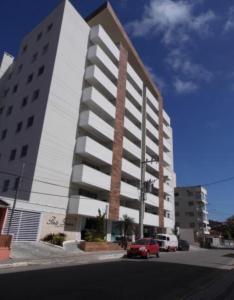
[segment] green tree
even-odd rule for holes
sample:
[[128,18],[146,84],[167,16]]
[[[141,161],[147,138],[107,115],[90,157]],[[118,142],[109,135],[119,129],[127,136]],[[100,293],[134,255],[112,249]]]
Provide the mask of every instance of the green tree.
[[135,230],[134,219],[130,217],[127,215],[123,215],[122,222],[121,221],[122,226],[122,230],[123,230],[124,237],[126,237],[128,233],[132,233]]

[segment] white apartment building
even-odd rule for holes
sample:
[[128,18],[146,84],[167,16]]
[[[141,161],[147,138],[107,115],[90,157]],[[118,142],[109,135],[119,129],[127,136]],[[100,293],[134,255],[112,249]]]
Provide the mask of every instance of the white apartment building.
[[[11,209],[23,164],[24,164],[23,176],[11,230],[16,241],[40,239],[50,232],[65,232],[68,239],[81,239],[81,234],[91,220],[98,215],[98,210],[106,212],[107,224],[107,240],[114,240],[119,233],[118,223],[126,214],[134,219],[135,224],[139,224],[140,183],[152,179],[154,185],[151,193],[145,195],[144,227],[147,234],[157,231],[171,232],[175,225],[174,200],[175,175],[173,165],[172,129],[170,125],[170,119],[163,108],[163,100],[157,87],[151,79],[142,62],[109,3],[105,4],[84,20],[69,1],[65,0],[47,17],[27,35],[23,38],[17,58],[4,52],[0,67],[0,199],[7,205],[0,207],[0,230],[7,232]],[[143,163],[152,159],[158,162]]]
[[176,226],[182,229],[186,228],[190,228],[194,230],[195,238],[204,236],[210,234],[209,230],[210,230],[208,218],[207,203],[208,205],[207,196],[207,191],[203,186],[199,186],[187,187],[175,187],[175,206]]

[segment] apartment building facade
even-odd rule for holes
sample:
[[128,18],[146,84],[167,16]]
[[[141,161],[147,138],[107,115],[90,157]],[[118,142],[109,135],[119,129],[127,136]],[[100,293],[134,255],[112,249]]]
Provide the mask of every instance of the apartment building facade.
[[106,3],[84,20],[68,0],[61,3],[47,18],[23,38],[18,55],[15,59],[6,52],[3,56],[0,68],[0,173],[0,197],[8,206],[2,232],[7,230],[12,206],[19,181],[19,174],[23,173],[22,179],[18,192],[18,199],[11,230],[15,240],[38,240],[48,233],[65,231],[68,239],[81,239],[81,234],[88,222],[97,216],[99,210],[106,213],[107,225],[107,240],[114,240],[119,233],[119,223],[125,214],[132,217],[135,223],[139,224],[140,188],[141,183],[152,179],[153,187],[151,192],[145,194],[144,217],[145,232],[165,231],[169,232],[175,227],[174,196],[175,177],[173,159],[172,129],[170,125],[170,119],[163,108],[163,100],[158,89],[150,77],[137,53],[109,3]]
[[208,205],[207,196],[207,191],[204,187],[200,186],[194,186],[190,187],[175,187],[175,212],[176,226],[182,229],[185,228],[189,228],[194,230],[195,238],[204,236],[210,234],[210,230],[208,218],[207,203]]

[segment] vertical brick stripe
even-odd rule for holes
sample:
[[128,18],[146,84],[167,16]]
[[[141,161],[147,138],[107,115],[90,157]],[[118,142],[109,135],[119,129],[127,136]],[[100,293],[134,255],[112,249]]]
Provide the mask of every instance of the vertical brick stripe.
[[120,195],[121,179],[122,160],[123,146],[124,122],[125,104],[126,88],[127,66],[128,52],[120,45],[120,51],[119,70],[117,86],[116,111],[114,129],[113,155],[112,163],[111,184],[109,200],[109,220],[118,220],[119,218]]
[[163,158],[163,100],[161,96],[160,96],[158,100],[159,102],[159,226],[162,231],[164,227],[164,177]]

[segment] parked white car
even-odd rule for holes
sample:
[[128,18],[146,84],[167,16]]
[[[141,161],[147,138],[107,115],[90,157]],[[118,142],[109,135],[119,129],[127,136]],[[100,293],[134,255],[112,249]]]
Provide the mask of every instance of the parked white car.
[[167,251],[176,251],[178,248],[178,240],[176,235],[164,234],[158,234],[156,237],[156,238],[160,245],[160,249]]

